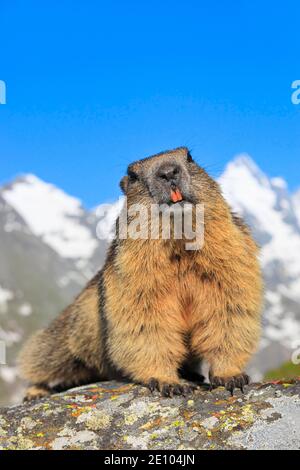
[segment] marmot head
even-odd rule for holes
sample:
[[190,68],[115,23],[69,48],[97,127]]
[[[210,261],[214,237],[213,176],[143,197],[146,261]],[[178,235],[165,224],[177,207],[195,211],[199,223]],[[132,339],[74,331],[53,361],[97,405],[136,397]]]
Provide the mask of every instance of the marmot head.
[[189,202],[193,204],[201,203],[211,206],[222,198],[218,184],[194,161],[189,150],[185,147],[180,147],[176,149],[163,152],[140,160],[133,163],[128,166],[127,175],[121,180],[120,185],[122,190],[127,197],[128,205],[140,203],[145,204],[181,204],[185,202]]

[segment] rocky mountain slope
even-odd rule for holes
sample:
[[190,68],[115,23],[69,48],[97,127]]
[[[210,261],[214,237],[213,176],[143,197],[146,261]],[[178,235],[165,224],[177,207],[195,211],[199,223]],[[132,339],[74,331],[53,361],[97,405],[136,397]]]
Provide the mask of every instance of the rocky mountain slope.
[[[5,341],[7,348],[7,365],[0,365],[0,405],[15,402],[20,397],[21,385],[18,380],[15,364],[16,354],[23,340],[34,330],[45,324],[70,302],[89,278],[101,267],[113,225],[122,205],[122,198],[114,204],[103,204],[93,211],[87,211],[76,198],[70,196],[54,186],[44,182],[33,175],[26,175],[0,188],[0,340]],[[263,323],[264,327],[260,350],[250,365],[250,373],[259,380],[264,372],[290,359],[292,352],[300,346],[300,191],[293,195],[289,193],[285,182],[280,178],[268,179],[248,156],[242,155],[229,163],[220,179],[224,194],[236,212],[243,215],[252,228],[254,235],[262,247],[261,258],[266,284],[266,304]]]
[[264,372],[290,359],[293,351],[300,347],[300,200],[299,193],[293,196],[289,194],[286,182],[280,178],[269,179],[246,154],[228,164],[220,180],[224,195],[236,212],[242,215],[251,227],[254,235],[261,247],[261,261],[266,285],[265,306],[263,335],[260,351],[253,362],[253,374],[259,377],[258,372]]
[[0,192],[0,338],[6,345],[7,365],[0,365],[0,403],[14,402],[20,395],[21,390],[16,371],[15,358],[22,342],[31,332],[44,325],[69,303],[87,281],[102,265],[107,244],[95,239],[96,221],[95,215],[84,210],[76,199],[72,198],[56,188],[28,175],[2,188]]

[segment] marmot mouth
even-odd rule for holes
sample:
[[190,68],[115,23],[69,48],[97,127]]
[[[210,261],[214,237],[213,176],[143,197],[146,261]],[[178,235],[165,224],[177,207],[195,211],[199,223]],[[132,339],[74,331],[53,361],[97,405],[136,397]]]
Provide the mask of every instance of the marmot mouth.
[[175,203],[183,201],[183,197],[181,191],[177,188],[173,189],[171,189],[170,196],[172,202]]

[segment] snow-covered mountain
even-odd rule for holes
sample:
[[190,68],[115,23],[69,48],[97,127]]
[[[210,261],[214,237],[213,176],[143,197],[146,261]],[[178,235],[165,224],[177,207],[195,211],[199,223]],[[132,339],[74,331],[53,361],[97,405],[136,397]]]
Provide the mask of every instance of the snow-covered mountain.
[[83,286],[102,265],[108,243],[96,239],[96,217],[94,213],[85,210],[77,199],[71,197],[53,186],[46,183],[31,175],[26,175],[3,187],[0,192],[0,340],[5,341],[7,348],[7,365],[0,365],[0,404],[9,400],[14,401],[20,394],[20,386],[15,365],[15,358],[22,342],[34,330],[44,325],[70,302]]
[[41,237],[45,243],[55,250],[59,255],[65,258],[82,259],[90,259],[98,245],[94,238],[85,221],[86,215],[79,200],[64,193],[64,192],[52,185],[44,182],[35,176],[30,174],[19,179],[9,186],[2,190],[2,196],[10,206],[14,208],[24,220],[34,234]]
[[269,179],[257,166],[249,156],[243,155],[238,157],[228,164],[219,181],[225,197],[236,212],[242,215],[251,227],[254,235],[261,247],[261,260],[266,286],[263,336],[259,353],[253,362],[254,375],[260,375],[255,371],[263,372],[279,365],[286,360],[290,360],[292,351],[300,346],[300,192],[294,195],[289,194],[286,182],[280,177]]
[[[294,200],[289,195],[285,181],[280,178],[268,179],[248,156],[242,156],[228,164],[225,171],[220,180],[224,195],[236,211],[244,215],[253,228],[262,247],[261,256],[263,267],[267,269],[275,261],[280,263],[283,270],[282,275],[296,277],[300,275],[300,228],[296,214]],[[294,293],[296,299],[300,301],[300,290],[295,288]]]
[[38,237],[61,257],[75,262],[86,277],[90,277],[94,269],[95,260],[102,259],[103,255],[103,249],[99,255],[99,242],[95,237],[96,217],[94,213],[86,211],[78,199],[68,195],[56,187],[30,174],[16,179],[13,183],[6,186],[1,191],[2,197],[10,207],[14,209],[24,221],[33,234]]
[[[20,395],[21,388],[15,365],[15,358],[22,342],[32,331],[44,325],[72,300],[86,282],[102,265],[114,222],[124,201],[120,199],[113,204],[102,204],[92,211],[86,211],[79,200],[66,194],[54,186],[41,180],[33,175],[26,175],[0,188],[0,339],[7,344],[7,366],[0,365],[0,404],[16,401]],[[250,374],[259,379],[264,372],[289,360],[294,349],[300,347],[300,191],[291,195],[284,180],[278,177],[271,179],[261,171],[249,156],[242,154],[229,163],[219,180],[225,197],[235,210],[243,216],[252,228],[255,237],[261,246],[261,258],[266,286],[266,303],[263,322],[264,326],[260,350],[250,365]]]

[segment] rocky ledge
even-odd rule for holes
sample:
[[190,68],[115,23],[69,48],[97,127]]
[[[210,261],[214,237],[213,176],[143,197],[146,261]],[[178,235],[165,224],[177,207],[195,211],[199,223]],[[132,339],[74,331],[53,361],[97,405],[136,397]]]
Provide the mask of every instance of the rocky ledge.
[[148,390],[140,386],[115,382],[104,382],[78,388],[37,401],[0,410],[0,450],[25,449],[65,450],[80,449],[115,450],[119,449],[184,450],[207,449],[300,449],[300,381],[296,380],[288,383],[280,382],[250,385],[243,396],[239,391],[232,398],[222,387],[211,392],[204,386],[189,397],[162,398],[157,394],[151,395]]

